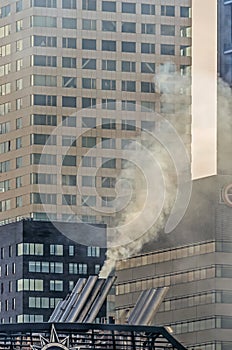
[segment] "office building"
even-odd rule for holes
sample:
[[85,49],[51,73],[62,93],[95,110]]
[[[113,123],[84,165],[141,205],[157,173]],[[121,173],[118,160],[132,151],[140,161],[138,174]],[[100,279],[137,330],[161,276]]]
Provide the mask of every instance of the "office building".
[[166,286],[169,290],[155,318],[155,325],[162,325],[170,327],[173,335],[189,349],[218,350],[226,350],[231,348],[231,333],[232,291],[231,284],[232,270],[231,249],[232,245],[231,236],[231,175],[224,176],[220,175],[194,181],[191,201],[186,214],[181,222],[175,230],[169,234],[160,233],[159,239],[144,246],[143,253],[118,263],[116,270],[117,279],[116,292],[116,303],[117,317],[120,319],[127,309],[131,309],[141,291],[148,288]]
[[[24,218],[32,218],[36,220],[53,220],[109,223],[114,210],[112,202],[116,195],[114,187],[118,175],[125,162],[121,153],[134,139],[146,142],[146,130],[153,130],[155,123],[154,111],[163,115],[172,123],[183,140],[189,152],[191,139],[190,91],[189,87],[173,89],[173,79],[170,83],[170,89],[154,80],[155,76],[176,71],[181,78],[191,78],[191,0],[182,0],[153,2],[146,0],[133,1],[81,0],[22,0],[14,1],[2,0],[0,11],[0,34],[1,40],[0,55],[0,115],[1,151],[0,174],[0,198],[1,224]],[[179,96],[174,102],[172,95]]]
[[[90,275],[97,275],[104,262],[105,258],[106,234],[106,229],[105,225],[90,225],[79,223],[64,223],[60,222],[55,226],[49,222],[24,220],[22,221],[9,224],[0,227],[1,258],[0,262],[1,268],[1,306],[0,317],[1,323],[46,322],[49,318],[57,303],[65,298],[72,289],[79,277],[87,277]],[[98,317],[105,317],[106,313],[106,305],[104,305]],[[82,244],[82,235],[88,238],[89,244]]]

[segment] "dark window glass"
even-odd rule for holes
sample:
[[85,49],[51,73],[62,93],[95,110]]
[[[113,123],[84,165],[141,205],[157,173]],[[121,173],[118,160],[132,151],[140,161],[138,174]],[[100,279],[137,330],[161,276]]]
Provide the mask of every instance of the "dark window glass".
[[82,39],[82,49],[89,50],[96,50],[96,40],[94,39]]
[[136,11],[136,3],[130,3],[122,2],[122,13],[134,13],[135,15]]
[[76,108],[76,97],[66,96],[62,96],[62,107],[69,107]]
[[[76,0],[62,0],[62,8],[65,9],[76,9]],[[39,1],[41,0],[37,0]]]
[[74,38],[62,38],[62,47],[65,48],[69,48],[76,49],[76,39]]
[[82,69],[91,69],[95,70],[96,68],[96,59],[82,58]]
[[181,17],[190,18],[191,16],[191,11],[190,7],[180,7],[180,15]]
[[102,11],[109,12],[116,12],[116,2],[114,1],[102,1]]
[[122,22],[122,29],[121,27],[122,32],[131,33],[136,33],[136,23],[134,22]]
[[91,98],[83,97],[82,100],[82,108],[96,108],[96,100],[95,98]]
[[65,166],[76,166],[76,156],[66,155],[64,156],[62,156],[62,165]]
[[161,44],[161,55],[175,55],[175,45],[163,44]]
[[96,11],[96,0],[82,0],[82,8],[83,10],[87,10]]
[[77,27],[77,22],[76,18],[62,18],[62,28],[69,29],[76,29]]
[[76,68],[76,58],[72,57],[62,57],[62,67],[67,68]]
[[145,4],[141,4],[141,12],[142,14],[151,15],[155,15],[155,5]]
[[141,72],[144,73],[155,73],[155,63],[147,62],[141,62]]
[[147,43],[141,43],[141,53],[151,54],[155,53],[155,44]]
[[116,51],[116,41],[108,40],[102,40],[102,50],[105,51]]
[[128,61],[122,61],[122,72],[135,72],[136,70],[136,62]]
[[116,21],[109,21],[103,20],[102,23],[102,31],[105,31],[116,32]]
[[136,42],[122,42],[122,52],[136,52]]
[[33,65],[36,66],[45,66],[56,67],[57,65],[57,57],[55,56],[50,56],[38,55],[34,55],[33,58]]
[[170,16],[174,17],[175,15],[175,6],[163,5],[161,7],[161,15],[164,16]]

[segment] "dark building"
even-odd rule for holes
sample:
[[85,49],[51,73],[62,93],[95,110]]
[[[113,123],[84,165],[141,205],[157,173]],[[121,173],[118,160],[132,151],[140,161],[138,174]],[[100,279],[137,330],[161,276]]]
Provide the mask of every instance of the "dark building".
[[[96,275],[103,264],[105,258],[106,244],[106,225],[91,225],[80,223],[65,223],[57,222],[55,226],[50,222],[36,221],[22,221],[10,224],[0,227],[1,265],[1,314],[0,312],[1,323],[41,322],[47,321],[56,304],[68,294],[72,289],[79,277],[84,277],[90,275]],[[105,315],[105,310],[103,307],[100,317]]]

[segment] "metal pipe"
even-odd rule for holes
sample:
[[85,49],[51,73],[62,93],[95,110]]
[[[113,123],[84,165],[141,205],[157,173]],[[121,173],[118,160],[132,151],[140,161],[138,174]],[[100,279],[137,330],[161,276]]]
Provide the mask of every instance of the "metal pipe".
[[106,280],[102,289],[98,296],[93,303],[90,309],[90,310],[84,320],[85,323],[92,323],[95,319],[105,300],[112,286],[116,279],[116,278],[117,277],[113,276],[111,277],[110,277]]
[[75,285],[69,297],[68,302],[65,309],[64,313],[61,316],[59,320],[59,322],[65,322],[65,321],[73,307],[75,303],[75,302],[84,286],[86,282],[86,278],[79,278],[79,279]]
[[86,283],[78,297],[71,311],[66,319],[66,322],[75,322],[75,321],[78,317],[85,303],[88,298],[89,294],[90,294],[92,289],[95,284],[98,277],[96,276],[89,276],[89,277]]
[[134,321],[134,325],[141,325],[140,319],[141,320],[143,316],[146,311],[147,307],[154,296],[156,291],[157,290],[153,288],[151,289],[150,289],[146,300],[144,304],[144,306],[140,313]]
[[84,307],[80,315],[76,320],[76,322],[81,323],[85,317],[87,313],[91,307],[94,301],[97,297],[98,294],[104,283],[104,279],[98,279],[95,285],[93,290],[92,291],[91,295]]
[[143,313],[141,318],[139,320],[139,324],[142,325],[150,325],[152,322],[156,313],[166,294],[169,288],[170,287],[160,287],[155,291],[155,295],[153,297],[147,305],[147,306],[144,313]]
[[57,315],[60,310],[61,305],[64,301],[65,300],[60,300],[57,304],[49,318],[48,322],[54,322],[54,319],[55,321]]
[[139,297],[135,305],[133,310],[131,312],[128,318],[128,324],[134,324],[134,323],[141,311],[144,307],[144,305],[146,302],[146,300],[150,291],[150,289],[143,291],[142,292]]

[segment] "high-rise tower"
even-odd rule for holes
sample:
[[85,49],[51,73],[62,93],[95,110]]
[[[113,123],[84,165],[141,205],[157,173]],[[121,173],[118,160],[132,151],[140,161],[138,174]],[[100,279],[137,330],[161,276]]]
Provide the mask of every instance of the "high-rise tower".
[[[188,149],[190,148],[190,112],[184,118],[179,104],[161,98],[161,86],[154,78],[159,74],[175,70],[182,76],[190,76],[191,54],[191,0],[166,1],[132,0],[128,1],[86,0],[22,0],[16,1],[2,0],[0,11],[0,35],[1,39],[0,56],[0,129],[1,137],[0,150],[1,154],[0,169],[0,207],[2,224],[28,216],[36,220],[48,218],[54,220],[78,220],[93,222],[108,222],[109,208],[115,195],[115,179],[124,163],[120,159],[120,150],[126,147],[136,138],[142,138],[145,130],[154,128],[154,111],[166,116],[183,139]],[[175,91],[182,96],[181,105],[190,103],[189,91]],[[87,154],[90,148],[92,154]]]

